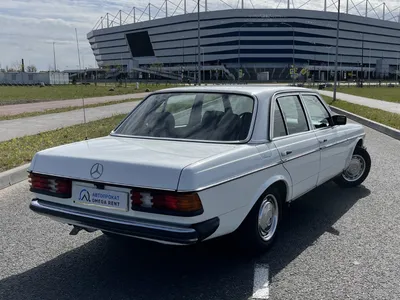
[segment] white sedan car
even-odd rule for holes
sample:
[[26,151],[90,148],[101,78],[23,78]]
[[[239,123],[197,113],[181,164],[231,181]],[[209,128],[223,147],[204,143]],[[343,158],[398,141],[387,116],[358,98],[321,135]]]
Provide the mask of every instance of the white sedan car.
[[271,245],[279,231],[284,205],[296,199],[320,185],[332,179],[341,187],[353,187],[361,184],[370,173],[371,159],[364,145],[365,132],[359,124],[348,124],[345,116],[334,114],[316,91],[294,87],[241,86],[215,86],[211,87],[186,87],[162,90],[149,95],[106,137],[82,141],[41,151],[34,156],[30,168],[30,189],[35,195],[29,207],[34,211],[73,226],[71,235],[82,229],[89,231],[100,230],[110,236],[126,236],[179,245],[192,244],[233,233],[238,235],[242,244],[261,251]]

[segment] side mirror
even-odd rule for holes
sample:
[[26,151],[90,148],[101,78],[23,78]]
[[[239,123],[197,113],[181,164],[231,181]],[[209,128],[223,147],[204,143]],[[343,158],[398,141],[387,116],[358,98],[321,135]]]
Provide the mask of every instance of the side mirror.
[[345,125],[347,122],[347,117],[343,115],[334,115],[333,117],[332,115],[333,124],[336,125]]

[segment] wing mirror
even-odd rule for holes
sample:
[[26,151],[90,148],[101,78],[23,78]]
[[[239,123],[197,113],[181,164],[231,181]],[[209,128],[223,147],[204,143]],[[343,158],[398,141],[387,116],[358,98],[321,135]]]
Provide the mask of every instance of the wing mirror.
[[347,122],[347,117],[343,115],[334,115],[332,116],[333,124],[336,125],[345,125]]

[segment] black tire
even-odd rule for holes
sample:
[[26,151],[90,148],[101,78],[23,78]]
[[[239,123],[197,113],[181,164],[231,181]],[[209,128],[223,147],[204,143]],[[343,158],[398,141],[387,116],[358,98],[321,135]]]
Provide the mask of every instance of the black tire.
[[362,183],[363,183],[369,174],[371,166],[371,159],[369,154],[365,148],[361,147],[356,147],[354,151],[353,156],[356,155],[360,156],[364,159],[365,163],[365,167],[363,173],[359,179],[352,181],[348,180],[345,175],[345,171],[340,175],[334,179],[334,182],[343,188],[349,188],[358,186]]
[[[256,203],[243,222],[239,228],[236,233],[236,240],[240,247],[245,250],[255,253],[263,252],[270,248],[276,239],[280,229],[280,225],[282,220],[282,215],[283,210],[282,199],[281,195],[276,188],[268,188]],[[267,240],[263,238],[259,228],[259,215],[260,209],[264,202],[269,196],[275,197],[278,211],[277,214],[276,228],[273,235]]]

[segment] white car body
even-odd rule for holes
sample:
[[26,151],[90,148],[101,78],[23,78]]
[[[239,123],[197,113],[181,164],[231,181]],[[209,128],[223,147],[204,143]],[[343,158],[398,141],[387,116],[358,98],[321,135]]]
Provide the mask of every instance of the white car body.
[[[72,197],[62,198],[35,192],[30,206],[32,210],[62,222],[91,230],[95,229],[147,239],[163,243],[190,244],[228,234],[236,231],[257,201],[267,188],[279,182],[285,190],[285,201],[290,202],[340,174],[347,168],[356,145],[362,144],[365,134],[362,126],[357,124],[338,125],[313,130],[310,117],[307,113],[308,131],[276,138],[272,138],[275,99],[284,95],[296,95],[301,99],[306,95],[320,96],[315,91],[295,87],[237,86],[189,87],[164,90],[156,93],[187,92],[233,92],[253,97],[256,101],[249,135],[244,143],[186,141],[156,138],[124,137],[114,135],[78,142],[41,151],[34,156],[29,171],[33,173],[72,179]],[[198,193],[203,209],[202,213],[191,216],[170,215],[129,209],[115,209],[94,205],[84,206],[76,202],[77,192],[85,188],[96,189],[100,185],[99,192],[116,191],[128,196],[132,187],[168,191]],[[323,102],[329,114],[333,114],[328,106]],[[113,228],[112,224],[118,224],[118,229]],[[93,171],[100,172],[93,177]]]

